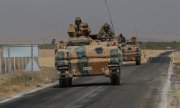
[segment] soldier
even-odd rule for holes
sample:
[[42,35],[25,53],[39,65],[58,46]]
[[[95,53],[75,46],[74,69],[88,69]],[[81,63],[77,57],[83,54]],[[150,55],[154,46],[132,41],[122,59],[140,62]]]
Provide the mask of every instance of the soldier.
[[137,39],[137,38],[133,36],[131,39],[131,43],[132,45],[136,45]]
[[82,35],[85,36],[89,36],[91,31],[90,30],[89,25],[86,23],[82,23],[84,24],[81,24],[80,30]]
[[106,41],[108,38],[109,40],[114,38],[114,33],[113,33],[111,28],[109,24],[107,23],[105,23],[100,29],[98,36],[98,39],[101,40]]
[[58,49],[66,49],[67,47],[67,46],[66,42],[62,41],[57,41],[56,45],[55,52],[56,53]]
[[73,37],[86,36],[90,35],[91,31],[89,27],[88,23],[86,23],[82,22],[81,18],[80,17],[76,17],[75,20],[75,24],[70,24],[69,26],[68,33],[70,37]]
[[126,41],[125,37],[121,34],[123,33],[120,33],[118,37],[118,42],[121,43],[125,43]]
[[67,46],[65,42],[63,41],[58,41],[56,45],[56,48],[59,49],[65,49]]

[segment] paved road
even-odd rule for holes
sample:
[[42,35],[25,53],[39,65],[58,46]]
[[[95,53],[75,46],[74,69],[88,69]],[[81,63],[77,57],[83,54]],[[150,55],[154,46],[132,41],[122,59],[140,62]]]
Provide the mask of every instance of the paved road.
[[23,97],[4,103],[0,104],[0,108],[58,108],[56,107],[63,108],[158,108],[160,103],[162,102],[162,89],[164,84],[167,80],[168,71],[170,59],[167,55],[171,53],[169,52],[163,54],[158,57],[152,59],[150,63],[139,65],[141,66],[130,65],[126,65],[123,67],[122,78],[122,84],[119,86],[114,86],[110,85],[110,79],[102,77],[89,77],[79,78],[75,79],[73,83],[73,87],[69,88],[60,88],[56,85],[36,92],[25,95]]

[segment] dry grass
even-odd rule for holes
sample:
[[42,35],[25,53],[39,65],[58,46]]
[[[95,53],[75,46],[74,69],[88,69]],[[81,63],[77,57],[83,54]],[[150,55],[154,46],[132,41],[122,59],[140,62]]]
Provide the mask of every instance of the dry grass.
[[54,67],[55,65],[55,57],[54,56],[52,57],[39,57],[39,64],[40,66],[49,67]]
[[177,97],[180,97],[180,90],[176,90],[178,91],[175,91],[173,95]]
[[141,56],[142,60],[142,63],[146,63],[149,57],[156,57],[160,55],[162,53],[166,51],[167,50],[142,50],[142,58]]
[[31,87],[40,86],[41,84],[45,84],[53,82],[57,80],[58,78],[58,74],[55,69],[51,68],[43,68],[42,67],[41,72],[34,72],[33,74],[28,72],[13,72],[9,74],[0,74],[0,97],[2,96],[6,96],[11,94],[14,93],[18,92]]
[[172,108],[175,108],[179,102],[178,101],[180,98],[180,85],[178,80],[180,77],[180,51],[177,51],[173,52],[171,56],[173,60],[174,65],[173,70],[174,73],[177,78],[178,79],[174,79],[175,82],[171,85],[174,85],[172,92],[172,97],[173,95],[172,100],[173,100],[171,104]]
[[55,50],[53,49],[43,49],[39,50],[39,56],[42,57],[54,57],[55,53]]
[[[180,85],[178,80],[180,77],[180,63],[175,63],[174,67],[173,68],[174,75],[177,77],[172,77],[173,79],[172,78],[173,83],[171,84],[172,88],[171,93],[172,93],[170,98],[172,98],[171,105],[172,107],[169,108],[176,108],[177,105],[178,107],[180,96]],[[178,60],[174,62],[179,62],[179,60]]]
[[174,73],[176,74],[180,74],[180,64],[176,64],[174,67]]
[[177,52],[173,52],[172,57],[173,55],[173,63],[175,64],[180,63],[180,51],[175,51]]
[[10,94],[14,93],[12,92],[17,92],[23,89],[27,86],[30,86],[31,80],[31,75],[29,73],[21,72],[13,72],[12,74],[4,75],[3,74],[0,78],[0,87],[1,85],[0,92],[0,96],[4,96]]
[[180,51],[177,51],[173,52],[171,56],[172,56],[172,59],[174,65],[175,63],[174,68],[174,73],[176,74],[180,74]]
[[[54,65],[54,59],[55,55],[54,54],[54,50],[40,50],[39,53],[39,64],[41,68],[41,71],[39,72],[34,72],[33,74],[28,72],[19,71],[13,72],[11,72],[7,74],[0,74],[0,97],[2,96],[6,96],[14,93],[19,92],[26,89],[42,85],[43,84],[51,83],[52,82],[57,80],[58,78],[58,72],[55,70]],[[1,55],[0,56],[0,62],[1,60]],[[1,52],[1,48],[0,51]],[[1,54],[3,53],[0,53]]]
[[52,50],[44,49],[42,50],[40,50],[39,53],[39,64],[40,66],[49,67],[54,67],[55,63],[55,52],[52,48]]

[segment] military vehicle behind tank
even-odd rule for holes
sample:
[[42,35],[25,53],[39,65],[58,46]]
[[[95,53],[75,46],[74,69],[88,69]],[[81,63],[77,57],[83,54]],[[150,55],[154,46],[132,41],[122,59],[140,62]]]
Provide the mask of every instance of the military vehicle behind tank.
[[55,65],[60,74],[59,81],[60,87],[70,87],[72,84],[72,79],[73,77],[94,76],[103,76],[110,77],[111,81],[111,84],[115,85],[119,85],[120,84],[120,80],[122,61],[122,53],[120,49],[118,48],[117,44],[116,39],[109,39],[111,40],[106,39],[102,41],[98,40],[97,39],[97,35],[92,35],[90,36],[86,36],[70,37],[69,41],[67,43],[67,48],[63,49],[57,49],[55,59]]
[[137,39],[136,37],[132,37],[130,42],[128,39],[125,43],[122,43],[122,47],[123,57],[123,61],[135,61],[136,63],[136,65],[140,65],[141,63],[141,50],[139,46],[139,42],[138,44]]

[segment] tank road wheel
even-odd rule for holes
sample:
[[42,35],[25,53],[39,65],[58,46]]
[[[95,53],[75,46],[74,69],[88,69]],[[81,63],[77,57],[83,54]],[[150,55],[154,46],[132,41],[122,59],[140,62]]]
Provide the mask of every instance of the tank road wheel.
[[67,86],[71,87],[72,85],[72,78],[68,78],[68,83],[69,85]]
[[59,83],[60,87],[67,87],[67,80],[63,78],[64,79],[60,78],[59,79]]
[[112,75],[111,78],[111,84],[114,85],[120,85],[120,79],[118,75]]
[[138,57],[136,59],[136,65],[141,65],[141,59],[142,58]]
[[120,79],[121,73],[121,69],[119,67],[119,73],[117,72],[112,72],[112,74],[110,78],[111,80],[111,84],[114,85],[120,85],[120,81],[121,77]]
[[59,78],[59,83],[60,87],[71,87],[72,85],[72,78]]

